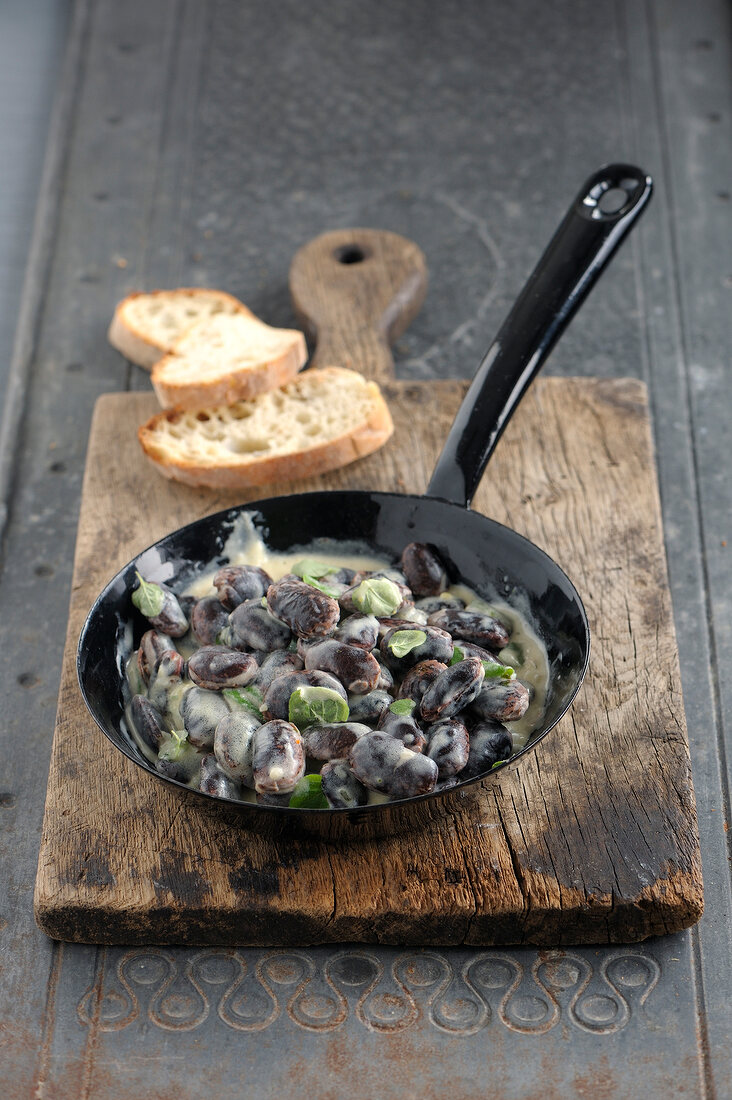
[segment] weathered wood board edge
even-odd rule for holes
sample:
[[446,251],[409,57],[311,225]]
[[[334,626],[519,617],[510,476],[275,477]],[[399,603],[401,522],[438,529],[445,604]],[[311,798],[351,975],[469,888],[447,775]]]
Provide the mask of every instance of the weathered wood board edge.
[[[211,911],[202,905],[199,922],[194,906],[186,910],[184,923],[176,919],[176,908],[160,904],[147,907],[144,914],[134,908],[114,911],[115,921],[101,907],[92,919],[79,891],[49,889],[44,869],[53,863],[51,836],[45,824],[36,890],[36,919],[43,930],[57,938],[91,942],[226,943],[251,944],[337,942],[354,939],[364,942],[441,944],[463,942],[476,944],[629,942],[691,925],[701,914],[701,873],[685,732],[682,728],[683,758],[679,772],[684,790],[683,801],[689,827],[682,844],[688,858],[686,868],[667,867],[661,895],[655,897],[646,886],[633,897],[615,897],[612,891],[596,894],[589,903],[583,895],[571,901],[571,891],[564,887],[565,900],[573,914],[571,922],[564,911],[541,903],[541,872],[533,871],[533,882],[526,882],[525,910],[522,921],[499,920],[476,903],[463,905],[459,932],[450,935],[440,912],[404,913],[382,913],[379,920],[355,919],[353,914],[332,915],[326,930],[322,925],[314,930],[300,913],[279,914],[277,934],[273,935],[271,918],[264,917],[251,938],[242,924],[242,910],[232,908],[225,918],[219,913],[219,930],[211,932]],[[586,380],[546,379],[538,384],[535,401],[555,389],[573,385],[589,393],[591,389],[644,410],[646,447],[651,455],[645,387],[636,381],[590,382]],[[112,406],[120,409],[132,402],[146,401],[138,395],[109,395],[101,399],[97,410]],[[437,384],[441,402],[455,402],[464,385],[460,383]],[[55,745],[47,808],[47,820],[55,812],[51,802],[57,775]],[[226,506],[231,499],[208,499],[202,513]],[[655,509],[660,509],[655,477],[651,477]],[[75,648],[74,626],[70,625],[68,644]],[[71,604],[80,581],[76,569]],[[416,472],[407,468],[406,476],[411,482]],[[395,921],[401,929],[393,938]],[[399,479],[399,473],[393,469],[389,473]],[[393,396],[401,392],[397,383]]]

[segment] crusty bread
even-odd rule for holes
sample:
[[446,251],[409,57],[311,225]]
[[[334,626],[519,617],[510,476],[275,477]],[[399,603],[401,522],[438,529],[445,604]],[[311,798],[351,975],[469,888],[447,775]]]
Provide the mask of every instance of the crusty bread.
[[226,292],[202,288],[180,288],[171,290],[157,290],[147,293],[132,293],[117,305],[108,333],[109,342],[129,360],[149,370],[156,362],[173,347],[187,329],[197,322],[219,314],[239,314],[249,317],[254,316],[243,303]]
[[280,387],[292,380],[305,363],[308,352],[303,334],[295,330],[273,328],[253,317],[240,314],[218,314],[194,325],[183,334],[172,350],[155,365],[152,372],[153,387],[163,408],[196,409],[225,404],[229,405],[241,399],[250,399],[260,394]]
[[251,489],[271,482],[309,477],[343,466],[380,448],[394,432],[389,410],[377,385],[356,372],[338,367],[311,369],[283,387],[233,405],[213,407],[198,412],[175,410],[158,413],[139,429],[138,436],[146,454],[164,476],[190,484],[218,488]]

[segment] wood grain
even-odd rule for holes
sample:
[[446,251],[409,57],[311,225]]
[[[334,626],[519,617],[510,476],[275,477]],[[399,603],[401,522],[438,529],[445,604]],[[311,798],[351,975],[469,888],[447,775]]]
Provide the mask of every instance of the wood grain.
[[290,292],[298,321],[317,345],[310,366],[338,365],[355,369],[379,383],[394,380],[394,365],[389,346],[404,332],[420,310],[427,292],[428,276],[425,256],[414,242],[395,233],[364,228],[348,228],[323,234],[302,247],[293,258],[289,275]]
[[[590,673],[572,710],[536,751],[486,784],[460,813],[437,817],[417,835],[337,845],[265,839],[242,828],[239,818],[185,802],[121,756],[98,731],[80,699],[74,668],[75,646],[84,616],[104,582],[136,552],[165,532],[239,499],[166,482],[147,468],[134,440],[136,426],[154,410],[153,397],[127,394],[101,397],[92,426],[81,510],[67,640],[36,889],[36,917],[43,930],[60,939],[110,943],[301,944],[342,940],[418,944],[556,944],[633,941],[687,927],[702,915],[702,885],[694,800],[644,386],[635,380],[544,379],[537,382],[503,436],[474,506],[522,532],[549,552],[573,578],[586,604],[594,637]],[[395,437],[381,452],[319,480],[317,486],[422,490],[465,388],[464,382],[391,383],[384,386],[396,424]],[[276,491],[306,491],[316,483],[301,482]]]

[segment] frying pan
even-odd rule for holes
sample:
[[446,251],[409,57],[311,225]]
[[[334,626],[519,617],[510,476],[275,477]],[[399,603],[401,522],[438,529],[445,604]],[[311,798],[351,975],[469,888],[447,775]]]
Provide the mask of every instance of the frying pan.
[[[124,653],[136,646],[147,624],[130,604],[136,569],[149,579],[166,579],[222,558],[224,543],[245,512],[273,551],[285,552],[317,538],[366,542],[378,555],[397,560],[405,544],[415,540],[435,545],[453,582],[459,579],[479,593],[497,593],[509,602],[521,597],[549,654],[550,683],[542,722],[509,763],[535,748],[566,712],[581,685],[589,661],[590,635],[585,609],[570,579],[547,554],[517,533],[469,508],[485,467],[507,423],[543,361],[651,197],[652,179],[632,164],[615,164],[599,169],[585,182],[481,363],[453,425],[424,496],[364,491],[321,491],[267,499],[231,508],[187,525],[150,546],[116,574],[96,600],[81,632],[76,667],[83,697],[98,726],[120,751],[160,782],[172,786],[199,808],[207,806],[212,813],[230,813],[244,824],[270,832],[305,829],[331,840],[343,835],[373,835],[425,825],[436,812],[463,810],[483,775],[450,789],[406,800],[345,810],[292,809],[216,798],[158,774],[128,735],[124,721]],[[356,243],[344,250],[342,245],[332,251],[332,265],[369,261],[368,252]],[[503,764],[489,773],[497,779]]]

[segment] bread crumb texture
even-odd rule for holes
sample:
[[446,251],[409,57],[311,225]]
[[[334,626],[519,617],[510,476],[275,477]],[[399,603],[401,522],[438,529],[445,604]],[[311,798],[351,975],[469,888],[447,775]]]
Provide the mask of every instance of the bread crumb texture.
[[273,328],[255,318],[239,314],[225,314],[219,313],[198,322],[183,334],[169,355],[155,367],[154,382],[198,385],[226,377],[234,372],[247,372],[278,360],[292,349],[297,348],[297,363],[293,365],[293,373],[303,365],[306,355],[304,338],[299,331]]
[[170,410],[158,414],[140,428],[139,437],[144,450],[165,475],[198,484],[243,486],[266,483],[279,477],[305,477],[341,466],[380,447],[394,431],[392,421],[378,386],[356,372],[338,367],[326,367],[305,372],[283,387],[227,406],[222,405],[196,410]]
[[171,348],[187,329],[199,322],[221,315],[248,315],[246,307],[232,296],[224,292],[200,288],[180,289],[137,294],[124,301],[124,313],[126,323],[153,344],[163,350]]

